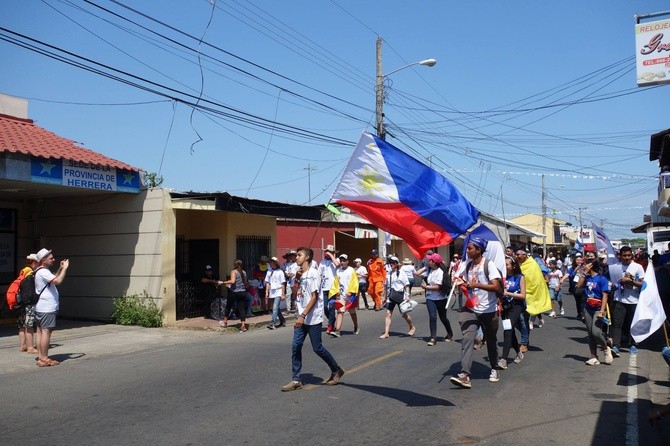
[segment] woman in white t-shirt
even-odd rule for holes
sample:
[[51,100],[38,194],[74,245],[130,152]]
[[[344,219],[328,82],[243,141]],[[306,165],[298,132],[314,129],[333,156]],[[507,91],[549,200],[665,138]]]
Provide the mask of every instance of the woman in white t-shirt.
[[[391,255],[389,262],[391,269],[386,279],[387,305],[386,311],[385,330],[379,339],[387,339],[390,335],[391,318],[394,308],[404,300],[409,300],[410,291],[409,282],[406,275],[399,269],[399,261],[397,257]],[[401,313],[403,318],[408,323],[409,327],[408,336],[413,336],[415,332],[415,327],[411,318],[408,313]]]
[[[358,278],[359,286],[359,297],[362,297],[366,310],[370,310],[371,309],[368,303],[367,298],[367,294],[368,285],[367,280],[368,276],[368,272],[366,267],[362,265],[362,261],[359,257],[354,260],[354,268]],[[374,308],[374,305],[371,306]]]
[[444,263],[440,254],[436,253],[427,256],[429,271],[426,284],[422,284],[422,288],[426,291],[426,304],[428,311],[429,317],[430,339],[426,345],[431,346],[436,345],[437,323],[438,316],[447,331],[446,342],[452,341],[453,336],[453,332],[449,321],[447,317],[447,310],[446,306],[450,289],[450,283],[448,274],[448,270]]

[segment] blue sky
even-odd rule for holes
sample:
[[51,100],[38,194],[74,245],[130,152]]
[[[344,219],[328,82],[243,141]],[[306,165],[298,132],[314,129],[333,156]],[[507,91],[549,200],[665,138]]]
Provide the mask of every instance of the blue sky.
[[106,65],[99,70],[210,109],[206,111],[84,70],[0,40],[0,92],[30,99],[29,114],[37,124],[99,152],[164,177],[164,186],[182,191],[228,191],[234,195],[303,204],[326,203],[362,131],[374,131],[375,40],[382,36],[384,73],[425,58],[436,58],[436,67],[413,66],[388,76],[385,112],[390,142],[443,172],[480,210],[509,218],[527,212],[541,212],[541,175],[545,175],[548,214],[575,223],[581,207],[584,222],[602,223],[610,238],[631,237],[629,228],[640,223],[656,193],[657,163],[648,161],[649,135],[669,127],[670,87],[636,88],[634,15],[669,10],[667,1],[462,2],[444,1],[296,1],[168,0],[157,2],[125,0],[5,0],[0,3],[0,27]]

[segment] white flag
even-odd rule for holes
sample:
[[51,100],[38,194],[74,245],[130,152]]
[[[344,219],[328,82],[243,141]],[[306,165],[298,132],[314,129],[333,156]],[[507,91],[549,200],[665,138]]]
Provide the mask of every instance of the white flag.
[[639,343],[651,335],[662,326],[666,318],[665,311],[662,304],[657,285],[653,264],[649,261],[642,286],[639,299],[631,325],[630,332],[635,341]]

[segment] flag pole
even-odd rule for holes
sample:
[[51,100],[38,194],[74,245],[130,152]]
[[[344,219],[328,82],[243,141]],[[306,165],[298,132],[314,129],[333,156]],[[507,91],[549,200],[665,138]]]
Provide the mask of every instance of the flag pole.
[[[456,288],[456,284],[454,283],[450,291],[447,302],[445,307],[445,311],[449,309],[449,305],[455,289]],[[666,337],[667,339],[667,336]]]

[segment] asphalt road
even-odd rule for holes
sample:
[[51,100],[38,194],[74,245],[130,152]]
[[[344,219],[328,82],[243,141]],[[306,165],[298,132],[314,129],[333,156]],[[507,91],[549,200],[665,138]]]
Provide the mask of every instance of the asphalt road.
[[[322,386],[330,371],[305,343],[302,390],[283,394],[278,388],[290,380],[292,328],[234,333],[100,326],[97,332],[71,336],[55,333],[53,353],[64,362],[55,368],[37,368],[4,337],[0,346],[0,396],[0,440],[7,445],[124,445],[141,444],[186,445],[211,444],[238,445],[294,444],[341,445],[379,444],[404,445],[494,444],[501,445],[555,444],[561,445],[670,444],[666,430],[648,427],[645,418],[650,403],[649,376],[661,360],[659,353],[642,349],[633,368],[626,353],[611,366],[585,367],[588,352],[585,329],[573,317],[574,303],[568,304],[568,317],[547,320],[543,328],[532,330],[530,351],[521,365],[510,364],[498,383],[489,383],[485,349],[475,354],[472,390],[458,389],[448,379],[459,370],[460,335],[454,310],[448,313],[456,334],[454,342],[427,347],[428,323],[425,305],[420,305],[413,313],[418,328],[414,338],[403,335],[407,327],[398,314],[394,315],[391,339],[379,340],[384,321],[382,312],[360,311],[361,333],[353,336],[350,320],[346,320],[341,339],[324,336],[324,343],[347,372],[338,386]],[[632,389],[636,403],[626,404]]]

